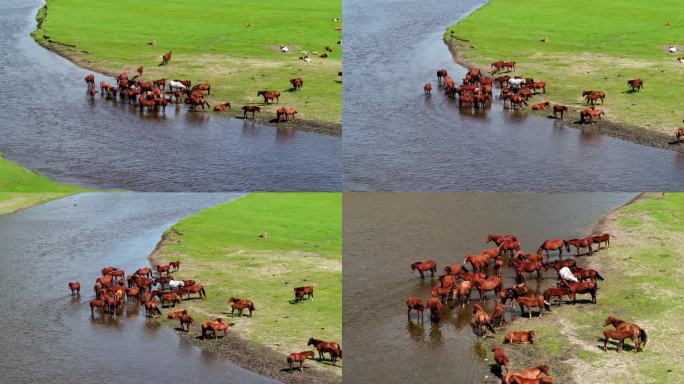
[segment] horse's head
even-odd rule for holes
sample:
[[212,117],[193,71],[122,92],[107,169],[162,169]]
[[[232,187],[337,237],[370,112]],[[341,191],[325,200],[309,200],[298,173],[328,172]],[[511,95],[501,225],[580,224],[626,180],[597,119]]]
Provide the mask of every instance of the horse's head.
[[316,339],[312,338],[310,338],[307,343],[307,346],[312,345],[310,346],[315,346],[315,345],[317,341]]
[[[550,376],[550,368],[546,365],[541,365],[535,368],[539,369],[539,370],[543,373]],[[530,331],[532,337],[533,335],[534,337],[534,331]]]

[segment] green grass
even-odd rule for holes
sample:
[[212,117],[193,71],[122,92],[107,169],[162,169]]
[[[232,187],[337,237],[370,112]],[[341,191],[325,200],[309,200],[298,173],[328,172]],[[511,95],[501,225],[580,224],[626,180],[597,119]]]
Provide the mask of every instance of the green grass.
[[[230,101],[234,108],[249,102],[263,102],[255,96],[259,89],[276,89],[282,91],[289,89],[289,78],[302,77],[305,81],[303,91],[294,93],[284,92],[279,104],[296,106],[301,118],[335,124],[341,124],[341,84],[337,76],[342,64],[341,45],[337,45],[342,33],[335,30],[342,24],[331,19],[342,14],[340,0],[288,0],[286,4],[278,0],[263,0],[258,2],[234,0],[195,1],[171,0],[161,2],[145,0],[48,0],[47,17],[33,36],[40,44],[47,44],[44,34],[56,42],[76,46],[70,52],[91,67],[114,73],[127,70],[132,76],[139,65],[145,66],[144,79],[170,78],[191,79],[193,83],[208,82],[212,84],[212,98],[216,101]],[[327,45],[334,50],[328,59],[313,58],[313,62],[306,63],[298,59],[302,50],[323,52]],[[173,49],[173,57],[169,65],[159,67],[161,55]],[[286,55],[276,49],[281,44],[287,44],[292,48]],[[156,39],[156,46],[146,45]]]
[[[257,193],[200,212],[179,222],[168,232],[161,248],[161,259],[166,260],[181,260],[181,270],[176,276],[195,279],[206,287],[208,296],[206,300],[184,301],[182,307],[187,307],[201,319],[209,317],[227,317],[227,300],[231,295],[253,300],[257,309],[253,318],[228,318],[236,323],[235,332],[259,343],[285,353],[306,349],[306,341],[311,337],[342,342],[342,269],[341,193]],[[315,297],[312,301],[292,305],[293,288],[302,285],[315,285]],[[257,236],[265,231],[268,235],[263,239]]]
[[72,194],[72,192],[44,192],[34,193],[12,192],[0,192],[0,215],[10,214],[25,208],[43,203],[52,200],[61,198]]
[[[517,75],[523,74],[547,82],[547,95],[536,97],[542,101],[548,99],[556,102],[578,106],[585,105],[581,95],[583,90],[604,90],[607,94],[606,104],[602,107],[611,120],[641,127],[670,135],[681,123],[682,117],[677,114],[684,92],[684,88],[676,85],[684,82],[684,66],[675,60],[681,53],[674,55],[665,52],[665,48],[671,44],[684,44],[681,38],[684,34],[684,12],[680,12],[682,3],[678,0],[665,0],[654,2],[645,8],[640,0],[609,0],[598,2],[583,0],[570,1],[564,0],[494,0],[447,30],[445,38],[449,38],[452,33],[475,47],[463,53],[469,61],[485,66],[496,60],[513,60],[517,62]],[[644,91],[637,93],[628,93],[627,79],[640,78],[644,80]],[[548,37],[548,43],[540,42],[541,37]],[[671,27],[664,26],[669,20]]]

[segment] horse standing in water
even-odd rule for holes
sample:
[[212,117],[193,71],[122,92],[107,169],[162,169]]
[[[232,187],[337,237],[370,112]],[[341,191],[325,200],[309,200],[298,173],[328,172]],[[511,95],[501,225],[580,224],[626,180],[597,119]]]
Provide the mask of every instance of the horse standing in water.
[[73,296],[77,296],[76,295],[80,296],[80,282],[76,281],[74,282],[70,282],[69,281],[68,286],[71,291],[71,295]]
[[418,317],[421,322],[424,318],[424,312],[425,306],[422,301],[422,300],[413,296],[409,296],[406,301],[407,309],[407,315],[410,322],[411,311],[414,310],[417,312]]
[[431,259],[430,260],[414,262],[411,266],[412,271],[418,270],[420,274],[420,278],[424,280],[424,271],[431,271],[431,277],[435,277],[434,276],[437,270],[436,261]]
[[487,244],[491,241],[492,241],[498,246],[500,246],[503,242],[508,241],[517,241],[517,237],[514,235],[510,234],[502,235],[498,235],[488,234],[486,241]]
[[503,366],[508,373],[509,369],[509,360],[503,348],[499,346],[492,349],[492,352],[494,352],[494,360],[500,371],[502,376],[504,371],[502,368]]
[[593,255],[592,243],[593,245],[593,240],[591,236],[587,237],[568,240],[565,243],[565,247],[568,253],[570,253],[570,246],[574,246],[576,249],[576,256],[579,256],[580,248],[588,248],[588,255]]
[[424,86],[424,93],[425,95],[429,95],[431,94],[432,86],[430,83],[426,83]]
[[324,358],[324,353],[329,353],[332,365],[335,365],[338,358],[342,358],[342,350],[338,343],[319,340],[312,338],[308,340],[307,346],[314,346],[317,350],[319,354],[319,361],[322,361]]
[[485,339],[486,333],[487,328],[494,334],[496,333],[494,328],[491,323],[489,315],[485,312],[479,304],[475,304],[473,308],[473,325],[479,329],[482,335],[481,337]]
[[559,258],[562,259],[563,248],[565,244],[564,239],[555,239],[553,240],[548,240],[542,243],[542,244],[537,250],[537,254],[541,254],[543,250],[546,253],[547,261],[549,260],[549,252],[555,250],[559,251]]

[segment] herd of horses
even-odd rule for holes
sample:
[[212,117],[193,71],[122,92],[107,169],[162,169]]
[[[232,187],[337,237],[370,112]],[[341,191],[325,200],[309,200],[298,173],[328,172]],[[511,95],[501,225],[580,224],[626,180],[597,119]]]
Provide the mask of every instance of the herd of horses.
[[[156,318],[162,315],[162,309],[172,308],[195,295],[200,299],[206,298],[205,287],[193,280],[175,279],[173,274],[180,270],[181,261],[173,261],[166,264],[158,264],[155,268],[149,267],[140,268],[130,275],[120,268],[108,266],[101,269],[101,276],[97,277],[93,289],[96,297],[90,301],[91,317],[95,317],[95,309],[99,310],[102,315],[118,316],[126,305],[135,301],[145,308],[145,317]],[[201,339],[218,339],[217,333],[222,332],[225,339],[229,328],[235,325],[220,318],[213,318],[200,323]],[[319,355],[319,361],[324,359],[324,354],[328,353],[333,366],[342,356],[342,350],[338,343],[310,338],[307,345],[315,347]],[[231,310],[230,316],[241,317],[246,310],[250,319],[256,309],[253,301],[237,297],[230,297],[227,303]],[[186,309],[168,312],[167,319],[180,321],[180,331],[188,332],[195,321]],[[294,303],[306,300],[314,300],[314,286],[294,287]],[[294,363],[299,362],[301,371],[307,357],[313,358],[312,350],[289,355],[287,359],[291,373]],[[72,296],[80,296],[81,285],[79,280],[67,283]]]
[[[500,89],[498,97],[502,99],[504,108],[510,106],[511,110],[521,109],[528,105],[530,98],[541,93],[546,94],[546,81],[536,81],[532,78],[521,76],[500,75],[502,71],[512,72],[516,70],[516,61],[498,61],[490,63],[492,70],[489,76],[484,75],[479,68],[470,68],[459,86],[445,68],[437,70],[437,83],[443,86],[445,95],[451,98],[457,98],[459,107],[482,109],[492,105],[494,86],[497,85]],[[607,97],[604,91],[588,90],[582,93],[583,98],[588,106],[579,111],[579,124],[590,124],[601,119],[605,114],[604,110],[596,108],[596,104],[600,100],[602,105]],[[554,118],[562,120],[570,108],[564,104],[552,104],[547,101],[531,105],[531,109],[537,111],[551,111]],[[644,79],[633,79],[626,81],[630,92],[640,92],[644,86]],[[680,128],[674,133],[679,144],[684,137],[684,128]],[[424,95],[431,95],[433,88],[432,84],[428,82],[423,87]],[[491,77],[498,73],[499,77]]]
[[[577,295],[590,295],[593,305],[597,302],[598,281],[605,280],[598,271],[590,268],[580,268],[572,256],[574,247],[574,256],[591,255],[610,246],[611,234],[605,233],[571,239],[553,239],[544,241],[534,253],[522,250],[520,241],[512,234],[487,236],[486,243],[493,242],[496,246],[482,251],[478,254],[466,255],[463,262],[445,266],[441,275],[437,276],[438,286],[432,289],[431,296],[425,301],[415,296],[409,296],[406,301],[408,320],[412,323],[414,313],[418,322],[424,321],[424,311],[428,310],[431,322],[438,322],[446,307],[464,307],[470,302],[472,290],[477,290],[480,303],[486,301],[488,293],[492,293],[491,300],[499,301],[490,314],[477,302],[472,305],[472,325],[475,333],[485,339],[488,331],[493,335],[504,325],[507,302],[512,311],[517,303],[521,317],[531,318],[534,310],[541,318],[543,310],[550,311],[553,305],[560,306],[565,295],[568,303],[577,304]],[[540,366],[523,371],[508,371],[508,359],[502,346],[492,349],[502,383],[553,383],[548,366]],[[637,325],[609,316],[603,326],[613,325],[614,329],[603,330],[604,351],[610,339],[618,341],[617,351],[622,350],[625,339],[632,340],[635,352],[641,351],[647,340],[646,332]],[[542,292],[531,292],[526,283],[530,274],[540,280],[544,271],[555,270],[558,276],[558,283]],[[504,344],[535,343],[535,330],[507,332],[504,338]],[[429,272],[433,278],[438,272],[437,262],[431,259],[412,263],[411,270],[419,272],[421,280]],[[502,270],[505,266],[515,272],[516,282],[512,287],[503,287]],[[573,279],[564,278],[563,269],[571,270]],[[557,256],[556,260],[550,261],[552,251]],[[569,256],[564,259],[564,250]]]

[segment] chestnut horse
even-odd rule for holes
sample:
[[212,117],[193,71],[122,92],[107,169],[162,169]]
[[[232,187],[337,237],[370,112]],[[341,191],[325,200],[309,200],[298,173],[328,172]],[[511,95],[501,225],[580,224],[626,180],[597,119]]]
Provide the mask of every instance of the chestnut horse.
[[424,311],[425,307],[421,299],[417,298],[413,296],[409,296],[406,301],[408,312],[407,310],[408,319],[410,320],[411,313],[412,309],[416,311],[420,321],[422,321],[424,317]]
[[492,325],[496,328],[500,327],[504,320],[505,308],[504,304],[500,303],[495,307],[495,308],[490,316],[490,320]]
[[470,280],[464,280],[457,286],[452,295],[454,302],[453,306],[459,305],[459,301],[462,307],[464,307],[466,302],[470,302],[469,301],[470,294],[472,290],[473,284]]
[[583,282],[577,283],[573,282],[569,282],[565,280],[560,280],[559,286],[567,288],[567,295],[573,299],[573,305],[576,304],[576,294],[590,294],[592,298],[592,303],[595,304],[597,303],[596,297],[597,287],[595,282]]
[[604,351],[607,351],[607,344],[610,339],[614,339],[619,341],[619,344],[617,348],[617,352],[620,352],[623,348],[625,339],[631,339],[634,344],[635,344],[634,351],[636,354],[638,351],[637,344],[638,336],[634,334],[634,332],[630,330],[620,330],[606,329],[603,331],[604,341]]
[[335,365],[338,358],[342,358],[342,350],[338,343],[319,340],[312,338],[308,340],[307,346],[314,346],[317,350],[319,354],[319,361],[322,361],[326,352],[330,354],[332,364]]
[[550,268],[552,268],[558,271],[562,268],[565,267],[571,268],[576,267],[576,261],[573,259],[566,259],[564,260],[559,260],[552,262],[543,263],[544,270],[546,271]]
[[610,239],[611,235],[609,233],[605,233],[603,234],[590,236],[592,237],[592,241],[594,244],[598,244],[598,248],[596,249],[601,249],[601,244],[605,242],[605,247],[608,247],[610,244]]
[[448,73],[446,69],[441,69],[437,71],[437,76],[438,82],[444,79],[448,76]]
[[505,384],[515,383],[517,382],[512,380],[526,379],[534,379],[538,378],[543,373],[548,376],[550,376],[550,368],[546,365],[541,365],[525,370],[510,372],[503,376],[502,383]]
[[527,85],[536,93],[537,88],[538,89],[542,89],[544,94],[546,93],[545,86],[546,86],[545,82],[541,81],[538,82],[531,82],[531,83]]
[[201,326],[202,334],[202,339],[207,339],[208,334],[211,333],[213,339],[217,340],[217,332],[223,331],[224,337],[227,337],[227,330],[229,327],[234,325],[234,323],[226,323],[220,318],[214,320],[210,320],[203,322]]
[[444,269],[444,273],[447,275],[454,275],[463,272],[468,272],[467,268],[464,265],[456,263],[457,264],[453,264],[450,266],[446,266]]
[[134,275],[152,277],[152,272],[151,268],[147,267],[143,268],[141,268],[136,271]]
[[488,255],[484,255],[480,254],[481,255],[465,255],[463,264],[471,263],[474,272],[483,272],[488,269],[489,261],[490,257]]
[[535,331],[515,331],[513,332],[509,332],[505,335],[504,342],[506,344],[532,343],[534,343]]
[[572,274],[581,282],[586,280],[590,280],[595,283],[596,283],[598,288],[597,280],[601,280],[601,281],[605,280],[599,273],[599,272],[593,269],[585,269],[576,267],[571,269]]
[[547,261],[549,260],[549,252],[555,250],[559,251],[559,258],[562,259],[563,249],[565,244],[563,239],[556,239],[552,240],[547,240],[543,242],[541,246],[537,250],[538,255],[543,251],[546,253]]
[[508,241],[517,241],[517,237],[513,234],[499,235],[488,234],[487,237],[486,242],[492,242],[492,241],[498,246],[500,246],[503,242]]
[[640,327],[636,324],[627,322],[612,316],[609,316],[604,323],[604,327],[610,324],[614,326],[617,330],[624,331],[628,331],[632,332],[632,340],[635,342],[636,350],[640,352],[647,342],[647,335],[645,331]]
[[301,78],[295,78],[290,80],[290,84],[292,85],[294,91],[301,90],[301,89],[303,86],[303,79]]
[[491,323],[489,315],[484,311],[480,305],[474,303],[473,312],[473,325],[479,329],[481,333],[481,337],[485,339],[486,333],[487,328],[494,334],[496,333],[494,328]]
[[528,291],[527,287],[525,283],[521,283],[515,285],[510,288],[506,288],[499,291],[498,295],[504,305],[507,300],[511,299],[511,308],[514,306],[515,300],[518,297],[526,294]]
[[76,281],[74,282],[70,282],[69,281],[68,286],[71,291],[71,295],[73,296],[77,296],[76,295],[80,296],[80,282]]
[[87,87],[94,87],[95,85],[95,76],[92,74],[88,74],[84,79],[87,85]]
[[628,80],[627,83],[631,90],[632,91],[640,91],[642,88],[643,90],[643,85],[644,81],[641,79],[635,79],[633,80]]
[[606,97],[605,93],[600,91],[584,91],[582,95],[586,100],[586,102],[590,104],[595,105],[596,103],[599,99],[601,100],[601,104],[603,104]]
[[553,104],[553,114],[554,118],[557,118],[557,114],[560,113],[560,119],[562,120],[565,112],[566,114],[568,110],[568,108],[567,106],[555,104],[554,106]]
[[553,378],[549,377],[528,378],[524,378],[517,376],[512,376],[509,382],[512,384],[553,384]]
[[583,238],[578,238],[565,241],[565,246],[568,253],[570,253],[570,246],[574,246],[576,249],[576,256],[580,256],[579,255],[580,248],[589,248],[588,255],[593,255],[592,243],[593,245],[593,240],[591,236]]
[[302,352],[294,353],[288,355],[287,360],[290,372],[292,372],[294,363],[299,361],[299,370],[303,373],[304,364],[306,359],[309,358],[314,359],[314,351],[302,351]]
[[258,91],[257,96],[261,96],[264,98],[264,102],[265,104],[269,104],[273,102],[275,100],[276,103],[278,103],[280,94],[280,92],[272,90],[260,90],[262,91]]
[[179,310],[181,311],[176,311],[170,312],[167,316],[168,319],[179,319],[183,314],[187,314],[187,310]]
[[161,265],[157,265],[156,269],[160,276],[165,272],[167,275],[168,276],[170,275],[171,269],[170,265],[163,265],[159,264]]
[[544,309],[550,310],[550,303],[546,302],[543,295],[539,294],[533,294],[529,296],[521,296],[516,298],[516,301],[520,307],[521,313],[521,317],[524,316],[526,310],[528,314],[528,318],[531,318],[532,314],[531,315],[532,308],[537,307],[539,310],[539,317],[541,317]]
[[424,86],[424,93],[425,95],[429,95],[431,94],[432,86],[430,83],[426,83]]
[[195,293],[197,293],[199,299],[206,298],[206,294],[205,290],[201,284],[196,284],[186,287],[184,286],[179,288],[179,296],[182,296],[185,292],[187,295],[187,299],[190,299],[190,294]]
[[184,310],[181,314],[179,318],[180,324],[181,329],[187,332],[189,332],[191,324],[195,321],[194,320],[191,316],[188,315],[186,310]]
[[503,254],[504,255],[508,254],[512,254],[516,251],[520,251],[520,242],[516,240],[510,240],[502,242],[499,246],[498,249],[499,254]]
[[509,262],[509,266],[515,267],[517,279],[518,283],[522,283],[526,282],[525,274],[528,273],[536,272],[537,276],[537,280],[541,280],[541,275],[542,263],[538,261],[531,262],[517,261],[511,258]]
[[484,301],[487,292],[493,290],[497,295],[502,288],[502,282],[501,278],[494,276],[484,279],[478,279],[473,282],[474,286],[478,291],[480,297],[480,301]]
[[435,322],[439,321],[439,316],[442,311],[443,307],[443,305],[440,299],[436,297],[432,297],[428,299],[427,303],[427,307],[430,311],[430,321]]
[[499,346],[492,349],[492,352],[494,352],[494,360],[502,376],[504,371],[503,371],[502,367],[504,367],[507,373],[509,370],[509,360],[503,348]]
[[681,140],[684,136],[684,128],[679,128],[676,132],[675,134],[677,143],[681,143],[683,141]]
[[247,114],[250,113],[252,114],[252,119],[254,119],[256,111],[260,113],[260,108],[259,106],[251,105],[246,105],[242,107],[243,113],[243,118],[246,119],[247,119]]
[[180,296],[173,292],[165,293],[161,293],[160,291],[159,295],[160,301],[163,308],[165,303],[171,303],[172,306],[175,307],[176,303],[181,303],[181,300],[182,301]]
[[238,317],[242,317],[243,310],[248,309],[249,311],[249,317],[252,317],[252,313],[255,309],[253,302],[250,300],[244,300],[236,297],[232,297],[228,300],[232,309],[231,311],[231,315],[235,315],[234,314],[236,310]]
[[552,299],[553,297],[557,297],[558,299],[557,306],[560,306],[562,301],[562,297],[567,294],[566,288],[550,287],[545,291],[543,295],[545,301],[549,302],[550,305],[552,303]]
[[173,52],[171,51],[168,52],[162,56],[162,63],[159,65],[163,65],[168,64],[171,58]]
[[179,270],[181,262],[179,261],[173,261],[169,262],[169,264],[170,268],[171,267],[174,272]]
[[418,270],[420,274],[420,278],[424,280],[424,271],[431,271],[431,277],[434,277],[436,270],[437,272],[436,261],[431,259],[430,260],[414,262],[411,266],[412,271]]
[[545,110],[550,107],[550,102],[546,101],[548,102],[546,102],[535,104],[532,106],[532,110]]

